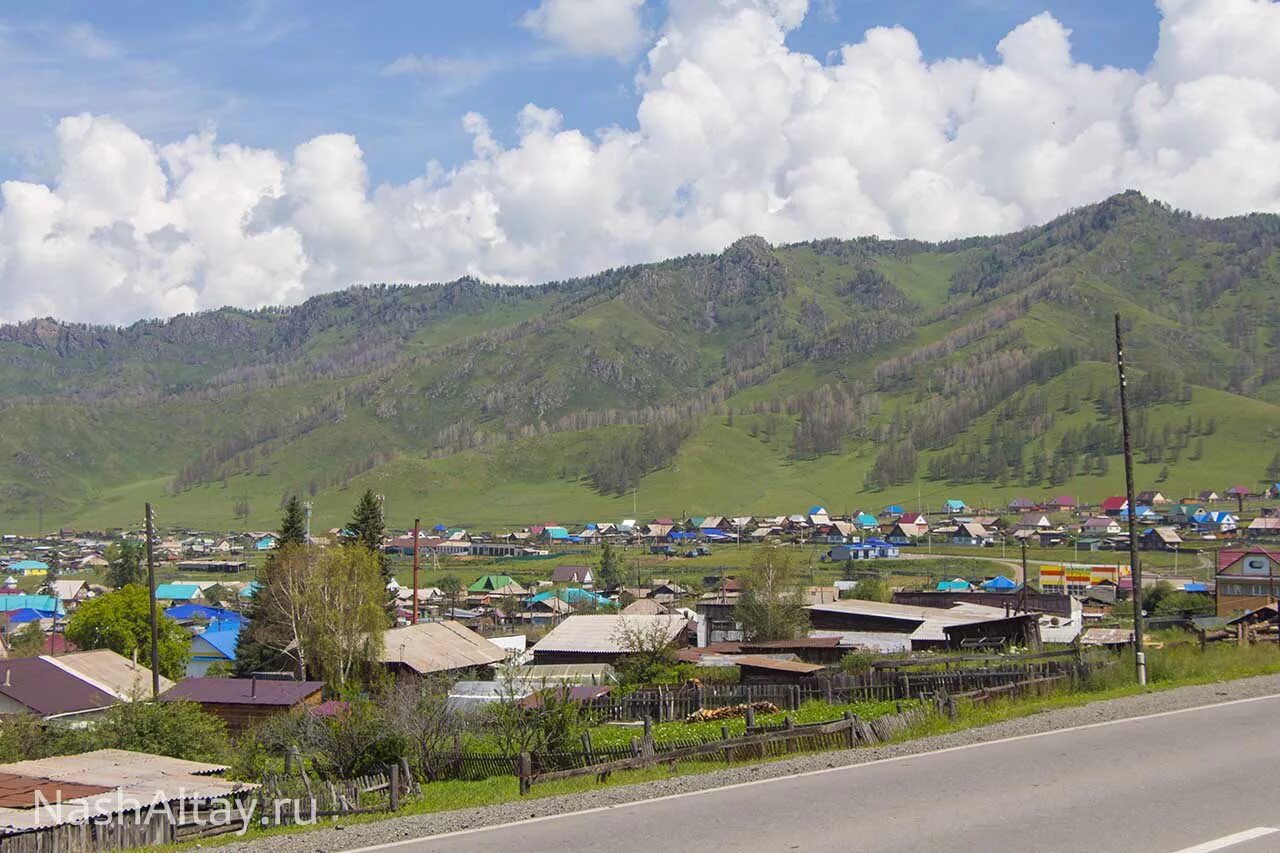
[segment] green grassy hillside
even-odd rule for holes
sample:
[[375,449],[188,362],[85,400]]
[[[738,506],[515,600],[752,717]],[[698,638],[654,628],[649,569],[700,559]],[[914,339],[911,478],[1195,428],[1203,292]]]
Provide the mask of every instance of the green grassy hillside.
[[532,288],[497,287],[466,280],[438,286],[377,286],[317,297],[296,308],[250,312],[230,309],[113,329],[43,320],[0,328],[0,530],[136,524],[144,501],[154,501],[164,523],[226,529],[269,526],[287,493],[312,499],[320,527],[338,524],[365,485],[385,495],[392,525],[407,526],[415,516],[484,528],[655,515],[797,512],[817,503],[842,511],[888,504],[935,505],[948,496],[996,506],[1016,495],[1071,494],[1088,499],[1118,492],[1122,483],[1111,354],[1113,312],[1124,314],[1133,373],[1140,485],[1176,495],[1266,479],[1280,440],[1280,217],[1260,215],[1217,221],[1195,219],[1130,192],[1018,234],[937,244],[867,239],[775,246],[747,237],[717,256],[691,256]]

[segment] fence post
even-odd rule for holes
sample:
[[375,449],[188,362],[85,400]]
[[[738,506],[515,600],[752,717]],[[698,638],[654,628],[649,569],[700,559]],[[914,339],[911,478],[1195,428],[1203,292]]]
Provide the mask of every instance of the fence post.
[[400,802],[400,768],[398,763],[392,763],[389,768],[389,810],[394,812],[399,810]]
[[792,711],[798,711],[801,703],[801,690],[799,684],[794,684],[791,689],[793,699],[792,704]]
[[[727,725],[721,725],[721,739],[727,742],[730,738],[728,727]],[[732,748],[727,746],[724,749],[724,760],[729,764],[732,760]]]
[[754,708],[748,703],[745,714],[746,734],[751,734],[753,729],[755,728],[755,719]]
[[[795,751],[796,744],[794,738],[783,738],[784,748],[784,752],[790,752]],[[788,732],[794,731],[794,724],[791,715],[784,716],[784,730]]]
[[631,740],[632,757],[640,757],[641,751],[640,743],[639,739],[633,736]]
[[518,761],[519,793],[522,797],[530,792],[532,779],[532,762],[530,753],[521,751]]
[[585,730],[581,736],[581,740],[586,762],[588,766],[594,763],[593,756],[593,752],[591,736],[589,730]]
[[850,749],[856,746],[857,737],[855,728],[856,724],[856,719],[852,712],[846,710],[843,714],[843,718],[847,726],[846,733],[847,744]]

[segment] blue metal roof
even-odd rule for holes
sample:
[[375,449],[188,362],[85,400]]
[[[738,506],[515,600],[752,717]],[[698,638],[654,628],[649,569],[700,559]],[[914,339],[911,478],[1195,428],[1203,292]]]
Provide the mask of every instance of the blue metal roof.
[[16,595],[0,595],[0,612],[11,613],[27,609],[37,610],[50,616],[55,614],[60,616],[65,615],[65,610],[62,604],[56,597],[45,595],[14,594]]
[[163,583],[156,586],[155,597],[159,600],[189,600],[200,592],[199,586],[195,584],[177,583]]
[[197,635],[193,639],[198,638],[203,640],[230,661],[236,660],[236,652],[241,625],[238,623],[221,625],[218,630],[209,630]]
[[229,621],[240,621],[241,615],[237,612],[221,608],[191,603],[187,603],[166,609],[165,615],[177,620],[199,619]]
[[1011,590],[1016,589],[1017,585],[1014,581],[1006,576],[1000,575],[983,582],[981,585],[984,589],[991,590]]

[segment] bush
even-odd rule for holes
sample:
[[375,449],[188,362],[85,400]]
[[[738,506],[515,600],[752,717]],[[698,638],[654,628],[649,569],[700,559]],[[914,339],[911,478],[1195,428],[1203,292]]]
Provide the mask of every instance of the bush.
[[859,675],[870,671],[872,662],[882,657],[871,651],[852,651],[845,654],[840,660],[839,665],[842,671],[851,675]]

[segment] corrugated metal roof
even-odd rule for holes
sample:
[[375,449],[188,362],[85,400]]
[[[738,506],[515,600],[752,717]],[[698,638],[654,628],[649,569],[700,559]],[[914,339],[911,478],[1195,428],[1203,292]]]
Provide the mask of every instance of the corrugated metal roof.
[[734,658],[734,662],[737,666],[758,669],[763,669],[794,674],[810,674],[818,672],[824,669],[822,665],[805,663],[794,660],[787,660],[761,655],[742,655]]
[[383,634],[383,650],[379,660],[385,663],[401,663],[421,674],[456,670],[488,665],[505,660],[507,651],[454,621],[437,621],[388,630]]
[[40,808],[0,808],[0,834],[11,834],[118,813],[134,803],[148,804],[156,802],[203,801],[256,789],[257,785],[209,777],[227,769],[224,765],[210,764],[122,750],[100,750],[88,753],[17,762],[0,766],[0,773],[105,788],[108,792],[79,798]]
[[683,616],[671,615],[609,615],[575,615],[564,620],[533,647],[535,654],[539,651],[549,652],[554,651],[622,654],[628,650],[623,646],[625,632],[659,630],[665,631],[669,640],[674,640],[687,626],[688,622]]
[[[97,649],[48,658],[53,663],[95,686],[105,690],[123,701],[131,701],[139,697],[150,697],[152,688],[152,676],[150,668],[137,663],[109,649]],[[162,692],[174,686],[174,682],[161,675],[159,684]]]
[[185,679],[159,697],[164,701],[189,701],[212,704],[234,704],[290,707],[300,703],[322,690],[324,683],[317,681],[298,681],[254,678],[233,678],[198,677]]

